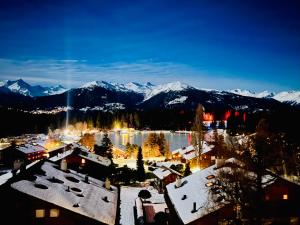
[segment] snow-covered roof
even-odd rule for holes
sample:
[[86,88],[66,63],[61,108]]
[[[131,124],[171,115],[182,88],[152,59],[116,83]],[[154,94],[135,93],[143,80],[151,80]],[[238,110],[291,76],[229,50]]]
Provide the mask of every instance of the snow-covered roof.
[[[227,203],[223,202],[216,203],[210,199],[210,188],[205,184],[215,181],[215,177],[217,173],[220,169],[216,169],[215,165],[209,167],[192,174],[182,179],[181,180],[182,186],[178,188],[175,186],[175,182],[171,183],[166,186],[170,199],[173,204],[176,211],[178,215],[181,219],[184,224],[188,224],[202,217],[223,207]],[[274,181],[272,176],[267,175],[263,177],[263,183],[270,184]],[[226,160],[226,163],[237,163],[241,162],[233,158],[229,158],[231,159]],[[194,201],[196,205],[197,212],[192,212]],[[221,167],[222,170],[229,170],[231,167]]]
[[68,150],[62,153],[58,153],[57,155],[50,158],[49,159],[50,161],[55,162],[56,162],[72,154],[74,150],[75,149],[71,149],[69,150]]
[[[219,209],[221,206],[218,207],[213,201],[208,201],[210,189],[204,185],[210,181],[206,177],[210,175],[214,175],[217,171],[213,169],[216,166],[212,166],[195,173],[182,179],[182,182],[186,184],[178,188],[175,187],[175,183],[170,183],[167,187],[168,194],[179,216],[184,224],[187,224],[200,218],[209,213],[212,208]],[[198,211],[192,214],[193,206],[194,201],[196,203],[196,207]],[[182,200],[184,195],[186,195],[186,199]]]
[[[8,171],[8,172],[0,176],[0,186],[5,183],[11,178],[13,177],[13,173],[10,171]],[[37,160],[33,162],[27,165],[26,164],[26,169],[30,168],[31,167],[40,161],[41,160]],[[16,171],[16,174],[19,174],[20,172],[20,170]]]
[[[172,154],[178,154],[182,155],[183,158],[187,160],[190,160],[198,156],[195,150],[193,145],[191,145],[184,148],[182,148],[172,151]],[[213,149],[213,145],[209,145],[205,140],[203,143],[202,149],[202,153],[200,154],[203,154],[207,153]]]
[[17,146],[16,149],[26,154],[34,153],[44,151],[45,151],[47,150],[43,147],[39,145],[23,144],[24,145]]
[[195,150],[190,152],[189,152],[182,155],[183,158],[187,160],[191,160],[197,157],[197,154]]
[[162,180],[163,179],[171,174],[175,174],[181,177],[182,175],[178,172],[170,168],[165,166],[163,166],[156,168],[153,172],[153,174],[157,177]]
[[[87,217],[91,218],[106,224],[113,225],[115,222],[117,207],[118,192],[116,187],[111,186],[112,190],[108,190],[104,188],[104,182],[93,178],[89,177],[89,183],[84,182],[85,175],[76,172],[71,170],[70,173],[66,173],[56,168],[57,165],[46,161],[40,168],[47,173],[45,176],[39,175],[34,175],[38,178],[35,181],[21,180],[11,184],[11,187],[21,192],[51,203]],[[48,180],[54,177],[64,183],[52,182]],[[48,189],[41,189],[35,186],[35,184],[45,185]],[[72,181],[67,177],[72,177],[74,181]],[[108,199],[108,202],[104,201],[104,197]],[[80,207],[74,207],[77,203]],[[70,192],[66,191],[69,186]]]
[[12,172],[8,172],[0,176],[0,186],[5,183],[11,178],[13,177],[13,176]]
[[157,167],[161,167],[163,166],[169,168],[173,165],[183,164],[179,161],[162,161],[160,162],[155,162],[155,163]]
[[111,164],[111,160],[105,157],[103,157],[94,153],[91,152],[85,147],[76,143],[74,143],[73,146],[73,148],[78,148],[82,151],[80,151],[79,156],[83,158],[94,162],[105,166],[110,166]]
[[88,155],[83,154],[79,154],[79,156],[86,159],[105,166],[110,166],[111,162],[111,160],[105,157],[100,156],[96,154],[90,152],[88,153],[86,154]]
[[161,167],[156,169],[153,171],[153,174],[161,180],[163,180],[163,179],[171,174],[171,171],[165,168]]
[[193,150],[194,150],[194,146],[192,145],[189,146],[177,149],[173,151],[172,150],[172,154],[179,154],[177,153],[181,154],[181,155]]

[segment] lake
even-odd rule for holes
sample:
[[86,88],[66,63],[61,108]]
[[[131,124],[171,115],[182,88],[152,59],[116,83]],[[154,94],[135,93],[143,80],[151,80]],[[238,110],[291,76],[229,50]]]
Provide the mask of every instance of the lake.
[[[158,131],[135,131],[133,132],[122,133],[120,132],[109,132],[108,135],[114,145],[118,148],[125,150],[126,147],[125,147],[127,143],[134,144],[141,146],[143,143],[147,138],[150,133],[163,133],[165,136],[166,140],[168,143],[171,151],[175,150],[182,147],[185,147],[191,144],[191,133],[187,132],[182,132]],[[104,133],[100,132],[95,135],[96,141],[96,142],[99,146],[103,137]]]

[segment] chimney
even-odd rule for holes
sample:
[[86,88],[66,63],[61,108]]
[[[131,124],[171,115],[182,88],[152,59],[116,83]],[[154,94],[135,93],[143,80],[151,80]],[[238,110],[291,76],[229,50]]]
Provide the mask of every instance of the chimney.
[[198,212],[197,211],[196,206],[196,202],[193,202],[193,208],[191,212],[192,213]]
[[85,177],[85,182],[88,183],[89,183],[89,178],[87,174]]
[[225,163],[225,159],[221,158],[216,158],[215,164],[216,162],[216,167],[218,168],[222,167]]
[[64,159],[61,161],[60,168],[62,171],[66,171],[67,169],[67,163],[66,159]]
[[110,181],[108,178],[106,178],[105,183],[105,187],[107,190],[111,190]]
[[178,177],[176,178],[175,187],[177,188],[181,187],[182,183],[180,178]]
[[20,160],[15,160],[13,163],[13,170],[17,170],[15,171],[19,170],[23,162]]

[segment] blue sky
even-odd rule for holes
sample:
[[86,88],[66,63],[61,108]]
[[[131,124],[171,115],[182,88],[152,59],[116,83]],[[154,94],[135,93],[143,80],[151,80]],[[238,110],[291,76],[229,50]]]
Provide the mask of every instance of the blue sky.
[[15,79],[22,78],[30,83],[48,85],[58,84],[76,86],[92,80],[105,80],[117,82],[127,82],[131,81],[142,82],[164,83],[178,80],[202,88],[226,89],[239,88],[259,91],[264,90],[276,91],[285,90],[300,90],[300,3],[296,0],[279,1],[275,0],[217,1],[208,0],[196,1],[165,1],[161,0],[137,1],[98,1],[82,1],[32,0],[28,1],[0,0],[0,79]]

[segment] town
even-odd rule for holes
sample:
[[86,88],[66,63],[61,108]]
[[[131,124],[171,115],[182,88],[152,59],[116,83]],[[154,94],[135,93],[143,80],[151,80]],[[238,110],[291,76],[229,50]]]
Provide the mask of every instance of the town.
[[[52,131],[47,134],[29,134],[1,139],[0,161],[1,165],[0,176],[1,199],[5,199],[6,204],[1,205],[2,218],[8,218],[16,224],[26,220],[28,224],[65,224],[119,224],[124,225],[157,224],[229,224],[233,221],[242,221],[256,224],[258,212],[265,223],[274,222],[281,224],[299,224],[299,209],[295,206],[300,196],[299,164],[292,165],[283,156],[279,156],[282,161],[278,164],[278,160],[268,156],[269,152],[259,152],[261,148],[283,155],[282,148],[288,148],[282,137],[283,146],[270,144],[272,135],[266,126],[266,121],[260,121],[255,133],[247,134],[232,134],[230,129],[227,129],[227,120],[213,122],[213,116],[205,112],[200,104],[196,111],[194,124],[192,131],[164,131],[138,130],[120,127],[119,123],[115,122],[111,130],[100,130],[96,128],[89,128],[85,122]],[[171,150],[169,140],[179,139],[177,135],[183,136],[187,145]],[[144,134],[144,142],[140,146],[130,141],[136,140],[132,136]],[[299,150],[296,154],[295,161],[299,160]],[[257,156],[265,163],[257,162]],[[167,135],[173,135],[168,140]],[[256,211],[263,209],[263,213]],[[120,143],[115,141],[121,139]]]

